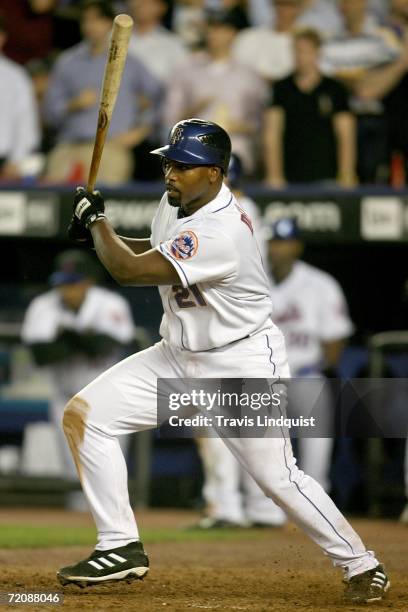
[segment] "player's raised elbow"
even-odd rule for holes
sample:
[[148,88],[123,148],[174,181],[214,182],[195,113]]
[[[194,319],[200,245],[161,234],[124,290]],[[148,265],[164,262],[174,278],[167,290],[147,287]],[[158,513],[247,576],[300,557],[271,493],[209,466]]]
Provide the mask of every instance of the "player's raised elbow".
[[121,286],[127,286],[132,285],[137,277],[137,268],[135,272],[134,267],[130,263],[123,259],[120,261],[110,261],[105,263],[107,269],[112,278]]

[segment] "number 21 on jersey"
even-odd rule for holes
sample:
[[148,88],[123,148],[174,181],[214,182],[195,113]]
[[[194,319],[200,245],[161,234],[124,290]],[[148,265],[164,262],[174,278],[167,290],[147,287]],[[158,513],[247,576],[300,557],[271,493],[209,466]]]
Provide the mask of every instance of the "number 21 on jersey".
[[206,306],[207,304],[204,298],[197,285],[192,285],[187,288],[183,288],[182,286],[178,285],[173,285],[172,289],[174,293],[174,297],[177,303],[180,308],[188,308],[200,306]]

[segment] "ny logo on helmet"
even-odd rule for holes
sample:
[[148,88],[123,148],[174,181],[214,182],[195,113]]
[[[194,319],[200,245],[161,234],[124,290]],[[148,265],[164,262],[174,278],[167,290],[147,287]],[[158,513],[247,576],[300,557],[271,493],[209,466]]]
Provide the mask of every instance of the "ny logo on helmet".
[[179,127],[176,127],[170,139],[170,144],[173,145],[180,141],[183,136],[184,131],[182,126],[177,126]]

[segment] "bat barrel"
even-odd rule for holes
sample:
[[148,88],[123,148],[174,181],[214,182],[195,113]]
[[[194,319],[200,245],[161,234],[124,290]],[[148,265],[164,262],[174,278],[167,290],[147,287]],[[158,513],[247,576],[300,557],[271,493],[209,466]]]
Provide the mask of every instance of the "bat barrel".
[[118,26],[122,28],[133,28],[133,20],[129,15],[125,14],[120,14],[115,17],[114,22],[114,26],[115,24]]
[[128,45],[133,26],[133,20],[128,14],[120,14],[115,17],[113,25],[103,80],[94,146],[87,184],[87,190],[92,192],[94,189],[101,158],[108,129],[120,86],[120,84],[126,60]]

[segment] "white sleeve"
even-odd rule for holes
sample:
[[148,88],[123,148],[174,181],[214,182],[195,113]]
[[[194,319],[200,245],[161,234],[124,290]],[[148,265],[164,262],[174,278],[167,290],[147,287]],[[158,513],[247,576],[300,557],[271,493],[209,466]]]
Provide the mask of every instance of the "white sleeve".
[[134,337],[134,324],[133,319],[129,305],[125,299],[118,295],[114,295],[114,299],[107,300],[98,318],[98,332],[107,335],[121,343],[125,344],[130,342]]
[[235,245],[230,237],[218,230],[202,229],[198,230],[186,228],[170,240],[160,244],[156,248],[174,267],[180,278],[182,286],[186,288],[200,282],[223,281],[228,284],[234,279],[238,271],[238,264],[239,260]]
[[51,310],[43,300],[34,299],[29,306],[25,314],[21,334],[22,341],[28,344],[46,342],[52,342],[56,339],[58,332],[58,318],[56,310]]
[[343,292],[340,286],[335,279],[328,277],[321,284],[320,290],[318,291],[319,299],[319,317],[320,337],[322,341],[333,341],[348,337],[353,333],[354,327],[349,317],[347,303]]

